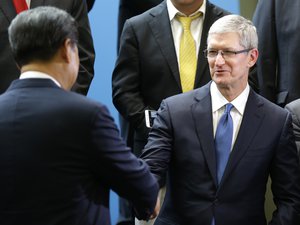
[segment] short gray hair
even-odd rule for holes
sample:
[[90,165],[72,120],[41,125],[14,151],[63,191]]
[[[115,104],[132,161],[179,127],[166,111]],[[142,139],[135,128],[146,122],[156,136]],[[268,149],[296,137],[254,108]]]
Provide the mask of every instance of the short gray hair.
[[238,33],[240,40],[240,45],[247,49],[256,48],[258,48],[258,38],[256,29],[252,22],[239,15],[228,15],[223,17],[222,17],[213,23],[208,33],[208,37],[207,41],[209,41],[210,37],[210,35],[214,34],[231,33]]

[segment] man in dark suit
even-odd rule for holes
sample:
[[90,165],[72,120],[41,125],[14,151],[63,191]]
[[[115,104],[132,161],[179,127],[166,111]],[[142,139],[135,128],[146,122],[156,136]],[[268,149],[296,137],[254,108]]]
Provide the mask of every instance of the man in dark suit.
[[296,99],[300,98],[300,78],[299,74],[300,68],[299,57],[300,59],[300,32],[300,21],[299,16],[300,6],[299,1],[291,0],[272,0],[264,1],[259,1],[253,18],[253,22],[257,28],[259,40],[259,45],[260,57],[257,63],[257,74],[259,83],[260,93],[262,95],[271,101],[281,106],[283,106]]
[[[198,51],[198,67],[194,87],[199,87],[207,83],[210,79],[207,62],[202,53],[206,45],[207,32],[212,23],[217,19],[228,13],[216,6],[205,0],[190,0],[183,3],[179,0],[167,0],[146,12],[130,19],[125,23],[120,40],[120,45],[118,57],[112,78],[113,94],[113,101],[115,106],[121,115],[121,132],[128,145],[132,147],[135,154],[140,155],[141,151],[146,143],[149,130],[146,126],[145,121],[145,109],[157,110],[160,104],[162,99],[182,92],[180,80],[178,56],[179,58],[179,50],[180,33],[182,33],[182,27],[179,23],[175,15],[177,12],[188,16],[200,12],[204,15],[193,21],[192,27],[195,40]],[[139,5],[145,4],[142,0]]]
[[2,183],[0,187],[0,225],[14,225],[24,224],[37,225],[88,225],[110,225],[109,208],[109,189],[130,200],[134,206],[137,217],[148,219],[152,214],[157,198],[158,186],[156,181],[143,161],[135,157],[120,138],[117,128],[106,107],[82,96],[68,91],[73,85],[76,80],[79,67],[78,44],[78,33],[75,20],[65,11],[52,7],[40,7],[20,13],[12,22],[9,28],[9,39],[13,55],[21,69],[20,79],[13,81],[7,91],[0,96],[0,163],[1,167],[0,176]]
[[[34,8],[38,6],[53,6],[65,10],[75,18],[78,24],[79,30],[79,42],[78,44],[80,60],[80,67],[77,80],[72,89],[74,91],[81,94],[86,95],[94,75],[94,63],[95,55],[89,22],[87,14],[86,4],[85,1],[79,0],[26,0],[29,4],[29,8]],[[2,0],[0,6],[0,82],[0,93],[4,92],[13,80],[18,78],[20,71],[14,60],[9,46],[7,30],[10,23],[17,14],[15,7],[12,0]]]
[[168,98],[162,102],[149,137],[148,142],[141,157],[147,162],[160,184],[164,182],[167,170],[167,193],[155,225],[183,225],[187,224],[200,225],[266,225],[264,206],[266,186],[269,174],[272,180],[272,188],[275,203],[277,207],[270,224],[291,225],[298,225],[300,220],[300,172],[299,161],[292,128],[292,119],[290,113],[255,93],[248,85],[249,70],[255,63],[258,57],[256,29],[251,22],[238,15],[227,15],[216,21],[211,27],[208,34],[207,48],[205,52],[209,65],[212,81],[203,87],[195,90]]
[[[207,61],[202,53],[206,45],[207,32],[212,23],[217,19],[225,15],[225,11],[207,1],[200,0],[192,1],[194,3],[182,3],[178,0],[168,0],[140,15],[130,19],[125,23],[121,39],[119,54],[113,74],[112,80],[113,94],[113,101],[115,106],[120,113],[130,124],[128,134],[133,133],[126,138],[133,139],[133,149],[136,155],[139,155],[147,141],[148,133],[149,129],[145,125],[145,109],[157,110],[163,98],[165,98],[182,92],[180,80],[179,67],[176,49],[179,45],[180,37],[177,37],[182,29],[178,23],[175,14],[179,12],[189,15],[199,11],[204,15],[197,19],[194,24],[198,29],[197,35],[198,51],[198,60],[196,77],[194,83],[194,87],[198,87],[207,83],[210,79]],[[172,34],[172,23],[176,23],[177,33]]]

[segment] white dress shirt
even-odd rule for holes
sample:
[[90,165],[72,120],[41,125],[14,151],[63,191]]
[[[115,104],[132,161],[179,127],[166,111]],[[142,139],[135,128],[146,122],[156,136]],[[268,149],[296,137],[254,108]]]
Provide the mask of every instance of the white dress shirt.
[[[243,116],[250,90],[248,83],[247,85],[243,92],[231,102],[230,103],[234,106],[230,112],[233,122],[233,136],[231,148],[231,151],[234,144],[239,131]],[[216,86],[215,82],[212,82],[210,88],[212,107],[213,126],[214,136],[215,136],[218,123],[221,117],[224,112],[226,103],[229,103],[227,99],[223,96]]]
[[[183,28],[181,23],[176,19],[176,14],[180,14],[186,16],[186,15],[177,10],[171,1],[172,0],[167,0],[167,6],[169,17],[170,20],[174,43],[177,56],[178,65],[180,64],[179,61],[179,52],[181,36],[183,32]],[[203,15],[198,18],[194,19],[191,24],[191,33],[195,41],[196,45],[196,52],[197,52],[196,56],[198,59],[198,54],[200,45],[203,26],[203,22],[205,17],[206,4],[206,0],[204,0],[202,6],[194,13],[189,16],[194,16],[197,12],[201,12],[202,14]]]
[[54,78],[51,76],[45,73],[44,73],[37,71],[27,71],[23,73],[22,73],[19,78],[20,79],[28,79],[33,78],[48,79],[52,80],[57,86],[61,87],[60,83]]
[[30,7],[31,0],[26,0],[26,2],[29,9]]

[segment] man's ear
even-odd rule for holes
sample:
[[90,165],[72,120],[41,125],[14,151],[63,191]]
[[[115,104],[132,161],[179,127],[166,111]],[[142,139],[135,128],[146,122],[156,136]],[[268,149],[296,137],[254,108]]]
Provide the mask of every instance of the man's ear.
[[69,63],[71,59],[71,52],[69,51],[72,51],[72,44],[70,39],[66,39],[61,47],[60,52],[62,59],[65,60],[66,63]]
[[249,68],[250,68],[255,65],[256,62],[258,58],[259,53],[257,48],[255,48],[251,50],[250,53],[250,58],[248,64]]

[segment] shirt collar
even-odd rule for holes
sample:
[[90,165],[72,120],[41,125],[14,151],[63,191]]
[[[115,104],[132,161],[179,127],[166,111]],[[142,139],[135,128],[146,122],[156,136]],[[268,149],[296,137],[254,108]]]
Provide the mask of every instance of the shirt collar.
[[[176,8],[175,7],[171,1],[172,0],[167,0],[167,7],[170,21],[172,21],[176,15],[176,14],[180,14],[186,16],[186,15],[181,12]],[[192,16],[196,14],[197,12],[201,12],[202,13],[202,17],[204,18],[206,9],[206,0],[204,0],[200,8],[192,14],[189,16]]]
[[51,79],[57,86],[61,87],[60,83],[55,79],[51,76],[45,73],[37,71],[27,71],[23,73],[22,73],[19,78],[22,79],[36,78],[45,79]]
[[[229,103],[228,101],[221,93],[218,89],[215,83],[216,82],[212,82],[210,88],[211,97],[212,101],[212,111],[214,112],[218,110],[224,106],[225,104]],[[244,114],[244,112],[247,100],[249,95],[250,89],[249,85],[247,84],[246,88],[243,91],[238,97],[234,99],[231,103],[238,112],[242,115]]]
[[26,2],[29,9],[30,7],[31,0],[26,0]]

